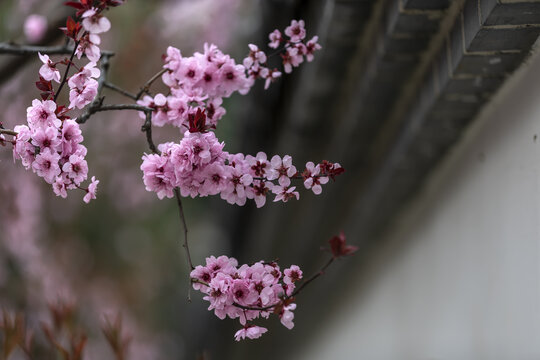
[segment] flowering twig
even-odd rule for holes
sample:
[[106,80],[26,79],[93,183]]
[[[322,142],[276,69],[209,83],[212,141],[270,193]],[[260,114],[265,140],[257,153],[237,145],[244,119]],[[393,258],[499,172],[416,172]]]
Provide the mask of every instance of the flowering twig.
[[67,80],[68,74],[74,58],[75,56],[76,50],[79,44],[78,40],[75,44],[73,49],[68,63],[62,80],[56,93],[53,100],[55,103],[63,87]]
[[303,287],[304,288],[310,283],[320,276],[324,274],[324,272],[333,262],[336,258],[335,256],[332,256],[326,264],[316,273],[302,283],[288,298],[291,298],[295,296],[302,291]]

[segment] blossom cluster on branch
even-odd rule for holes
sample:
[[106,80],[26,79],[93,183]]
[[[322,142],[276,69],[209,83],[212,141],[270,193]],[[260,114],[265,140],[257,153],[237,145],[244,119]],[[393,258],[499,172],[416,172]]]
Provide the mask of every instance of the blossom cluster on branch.
[[[344,171],[339,164],[326,162],[317,165],[308,161],[304,170],[298,173],[290,155],[269,157],[262,151],[255,156],[239,153],[233,154],[223,151],[224,143],[220,142],[212,131],[226,111],[222,106],[223,98],[231,96],[235,91],[245,95],[259,77],[266,80],[265,88],[274,79],[282,75],[280,71],[266,67],[267,55],[254,44],[249,44],[250,52],[240,65],[228,55],[224,54],[214,45],[205,44],[203,53],[197,53],[189,57],[183,57],[178,49],[171,47],[167,49],[162,80],[170,88],[170,95],[157,94],[153,98],[147,95],[137,103],[152,109],[152,123],[157,126],[168,124],[178,127],[185,133],[179,143],[170,142],[157,146],[161,154],[147,154],[143,156],[143,179],[147,190],[156,192],[159,198],[172,197],[174,188],[179,188],[182,196],[205,196],[218,194],[230,204],[244,205],[247,199],[253,199],[258,207],[265,205],[267,193],[275,194],[274,201],[287,201],[300,196],[295,186],[291,186],[291,179],[302,179],[307,189],[312,189],[315,194],[321,194],[322,186],[330,179]],[[304,22],[295,20],[284,30],[289,40],[283,40],[279,29],[270,34],[271,46],[276,42],[285,41],[286,45],[281,53],[285,70],[289,72],[290,59],[294,56],[296,67],[305,55],[308,61],[312,60],[314,51],[320,49],[316,36],[304,45],[305,34]],[[274,39],[276,32],[280,34],[279,41]],[[141,118],[145,118],[146,114],[140,113]]]
[[[317,273],[297,286],[304,276],[301,269],[294,265],[282,271],[276,262],[260,262],[238,266],[237,259],[224,256],[206,258],[206,266],[192,266],[187,239],[187,230],[180,197],[219,195],[230,204],[243,205],[251,198],[259,208],[264,205],[269,194],[275,195],[273,200],[285,202],[300,197],[295,181],[317,194],[321,194],[323,185],[345,171],[340,164],[327,161],[316,163],[309,161],[301,168],[296,168],[290,155],[268,155],[262,151],[254,155],[232,154],[224,150],[224,145],[213,132],[226,111],[222,106],[223,100],[235,93],[247,94],[258,79],[265,80],[265,88],[282,75],[281,69],[268,67],[268,57],[280,55],[283,72],[289,73],[303,62],[313,60],[315,51],[321,49],[317,35],[307,41],[304,20],[293,20],[283,33],[276,29],[269,36],[269,47],[278,50],[270,56],[253,44],[249,44],[249,53],[240,64],[212,44],[204,44],[204,52],[185,57],[174,46],[167,49],[162,70],[149,80],[136,96],[105,80],[109,57],[99,49],[100,35],[111,28],[110,21],[101,14],[110,7],[120,5],[120,0],[78,0],[65,3],[77,10],[75,20],[68,18],[63,32],[74,46],[70,57],[54,61],[45,54],[37,54],[42,63],[36,85],[41,92],[41,99],[34,99],[27,111],[27,125],[18,125],[12,130],[4,129],[0,122],[0,145],[11,142],[15,159],[20,159],[24,167],[31,169],[53,187],[54,194],[65,198],[69,189],[79,188],[86,192],[84,202],[95,199],[98,181],[93,176],[87,188],[81,184],[88,179],[87,148],[82,144],[83,138],[79,123],[84,123],[93,113],[110,110],[137,110],[144,121],[143,127],[151,153],[143,155],[141,169],[146,190],[155,192],[159,199],[176,197],[184,230],[184,245],[191,270],[190,279],[194,289],[202,291],[217,317],[238,319],[243,327],[235,335],[236,340],[260,337],[268,329],[254,325],[253,320],[275,314],[288,330],[294,326],[295,297],[303,287],[322,274],[335,259],[354,253],[357,247],[346,245],[344,234],[330,239],[331,260]],[[152,137],[152,126],[176,126],[182,135],[178,142],[167,142],[155,146]],[[135,100],[138,104],[123,104],[103,105],[104,97],[96,98],[104,86]],[[167,94],[151,95],[150,86],[159,76],[168,88]],[[69,88],[69,104],[59,104],[59,95],[65,83]],[[78,65],[73,60],[84,56],[88,61],[84,66]],[[87,108],[78,119],[68,112]],[[13,140],[7,141],[4,135],[14,136]],[[59,84],[56,90],[52,82]],[[77,70],[70,75],[72,67]]]
[[[357,246],[347,245],[345,235],[342,233],[329,239],[330,249],[324,249],[330,251],[332,256],[322,269],[307,280],[303,280],[303,272],[297,265],[293,265],[281,271],[280,267],[275,261],[269,262],[260,261],[250,265],[246,264],[239,266],[236,259],[225,256],[216,257],[212,256],[206,258],[206,266],[199,265],[190,273],[193,289],[201,291],[206,296],[202,298],[210,303],[208,310],[214,310],[214,314],[221,319],[228,317],[232,319],[238,319],[243,328],[236,332],[235,337],[237,341],[247,338],[254,339],[267,332],[266,328],[254,325],[252,321],[261,317],[267,319],[273,314],[279,317],[280,321],[286,328],[290,329],[294,327],[294,312],[296,308],[295,297],[307,284],[323,274],[326,268],[336,259],[354,254],[358,250]],[[301,287],[296,286],[301,281]]]
[[[67,190],[79,188],[86,192],[83,200],[88,203],[91,199],[95,199],[98,182],[93,176],[88,188],[81,185],[88,177],[88,165],[85,159],[87,148],[81,144],[83,138],[78,122],[67,114],[72,108],[82,109],[94,100],[98,92],[98,79],[101,71],[95,67],[101,56],[99,47],[100,39],[98,34],[104,33],[110,29],[110,22],[101,13],[110,6],[117,6],[122,2],[110,0],[102,0],[96,3],[84,0],[80,2],[69,2],[65,4],[77,8],[77,15],[81,17],[82,22],[78,22],[69,17],[63,30],[68,39],[74,42],[75,46],[71,57],[55,61],[51,60],[48,55],[39,53],[39,58],[43,64],[39,70],[39,80],[35,85],[41,92],[41,100],[35,98],[27,111],[27,125],[19,125],[14,128],[16,135],[13,141],[14,158],[19,159],[27,169],[31,169],[51,185],[56,196],[67,197]],[[70,103],[66,106],[59,103],[58,96],[66,81],[70,89],[69,96]],[[79,68],[73,61],[75,55],[80,59],[83,54],[91,61]],[[78,70],[69,77],[69,71],[72,66]],[[59,69],[60,65],[65,66],[63,79]],[[55,91],[52,81],[60,84]]]
[[254,339],[265,333],[267,329],[253,325],[251,321],[259,317],[268,318],[271,313],[276,313],[279,317],[282,324],[289,329],[293,328],[294,310],[297,306],[291,301],[282,302],[281,298],[285,296],[291,296],[295,288],[295,282],[302,280],[302,272],[298,266],[293,265],[282,273],[278,264],[274,262],[268,263],[261,261],[251,265],[245,264],[239,267],[236,259],[223,256],[216,258],[212,256],[206,259],[206,266],[197,266],[191,273],[194,289],[199,290],[206,295],[203,299],[210,302],[209,310],[214,310],[215,315],[221,319],[228,317],[232,319],[238,318],[244,328],[238,331],[235,336],[237,341],[246,337]]

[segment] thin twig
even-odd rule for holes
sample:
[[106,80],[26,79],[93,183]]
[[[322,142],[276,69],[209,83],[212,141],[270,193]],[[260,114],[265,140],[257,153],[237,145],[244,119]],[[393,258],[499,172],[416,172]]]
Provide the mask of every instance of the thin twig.
[[114,104],[110,105],[106,105],[92,106],[89,109],[89,114],[86,116],[82,116],[77,119],[77,122],[81,124],[86,122],[91,115],[98,112],[108,111],[123,110],[133,110],[142,111],[146,113],[154,111],[151,108],[144,106],[136,104]]
[[76,50],[79,44],[79,41],[76,41],[72,52],[68,63],[62,80],[56,93],[53,99],[55,103],[57,99],[65,83],[66,83],[69,71],[72,64],[73,59],[75,55]]
[[14,136],[16,136],[18,133],[12,130],[8,129],[0,129],[0,134],[4,134]]
[[175,187],[174,192],[179,210],[179,214],[183,227],[184,236],[184,240],[183,247],[185,248],[188,262],[191,271],[195,269],[193,265],[191,258],[188,242],[188,229],[186,223],[182,205],[180,193],[177,187],[176,189]]
[[[190,269],[190,274],[195,268],[193,265],[189,248],[188,239],[188,230],[187,225],[185,219],[180,193],[177,187],[174,190],[175,198],[176,198],[179,211],[179,216],[183,226],[184,237],[184,241],[183,246],[186,252],[187,259]],[[191,285],[194,281],[189,274],[190,284],[188,291],[188,296],[187,298],[188,302],[191,302]]]
[[137,96],[136,95],[129,92],[107,81],[105,81],[103,85],[105,87],[115,91],[125,96],[134,100],[137,100]]
[[158,153],[158,150],[153,141],[152,135],[152,131],[151,122],[152,111],[151,110],[149,111],[145,111],[146,118],[141,130],[142,131],[146,133],[147,142],[151,151],[154,153]]
[[[56,46],[44,46],[24,45],[2,42],[0,45],[0,54],[23,55],[35,54],[39,53],[51,55],[67,55],[73,53],[77,47],[77,45],[73,48],[66,45]],[[113,56],[114,52],[102,50],[101,53],[102,55]]]
[[267,311],[281,304],[286,300],[294,297],[298,294],[310,283],[320,276],[324,274],[324,272],[333,262],[337,258],[331,257],[327,263],[316,273],[308,279],[303,282],[291,295],[283,297],[280,301],[274,304],[263,307],[259,307],[245,306],[237,303],[233,303],[233,306],[246,310]]
[[324,274],[324,272],[332,263],[335,259],[333,255],[326,264],[322,267],[320,271],[316,273],[311,277],[303,282],[288,298],[294,297],[295,296],[302,291],[302,289],[314,280],[320,276]]
[[149,91],[149,88],[154,81],[158,79],[161,75],[167,71],[168,71],[168,69],[164,68],[149,79],[143,86],[136,95],[136,100],[140,99],[141,96]]

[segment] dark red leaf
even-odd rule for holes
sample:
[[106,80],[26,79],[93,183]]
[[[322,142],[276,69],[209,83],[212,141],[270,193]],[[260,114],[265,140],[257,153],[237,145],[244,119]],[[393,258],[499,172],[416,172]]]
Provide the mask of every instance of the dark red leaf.
[[332,253],[335,258],[343,256],[353,255],[358,249],[358,246],[346,245],[346,238],[342,230],[339,235],[332,237],[329,241]]
[[189,131],[192,133],[199,132],[203,133],[208,131],[209,127],[207,126],[206,125],[206,117],[205,110],[200,110],[202,109],[198,108],[196,113],[194,114],[192,113],[188,115],[189,127]]
[[72,1],[68,1],[64,3],[65,6],[69,6],[77,9],[81,9],[83,8],[82,4],[77,2]]
[[38,81],[35,83],[37,88],[42,91],[44,92],[48,92],[52,90],[52,86],[51,81],[47,81],[40,77],[40,81]]

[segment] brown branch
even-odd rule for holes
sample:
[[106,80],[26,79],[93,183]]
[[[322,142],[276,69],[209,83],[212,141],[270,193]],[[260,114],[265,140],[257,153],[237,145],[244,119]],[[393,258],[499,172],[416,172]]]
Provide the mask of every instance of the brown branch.
[[79,44],[79,41],[76,41],[73,49],[68,63],[62,80],[56,93],[53,100],[55,103],[57,99],[65,83],[66,83],[69,71],[72,64],[73,59],[75,55],[76,50]]
[[134,100],[138,100],[137,95],[131,93],[109,82],[105,81],[103,85],[105,87],[115,91],[125,96]]
[[179,210],[179,214],[183,227],[184,236],[184,240],[183,247],[185,248],[188,262],[190,269],[190,271],[196,269],[193,265],[190,253],[188,242],[188,231],[186,223],[182,205],[180,193],[177,187],[176,189],[175,187],[174,192]]
[[4,129],[0,128],[0,134],[4,134],[14,136],[16,136],[18,133],[12,130],[8,129]]
[[313,276],[306,280],[297,288],[295,290],[288,298],[294,297],[295,296],[302,291],[303,288],[320,276],[324,274],[324,272],[333,262],[336,259],[333,255],[326,264],[316,273]]
[[[70,47],[66,44],[58,46],[46,46],[24,45],[2,42],[0,45],[0,54],[20,55],[20,56],[40,53],[50,55],[68,55],[74,53],[77,47],[78,43],[73,47],[74,48]],[[114,52],[102,50],[101,52],[102,56],[104,55],[109,56],[113,56]]]
[[148,145],[150,149],[153,153],[158,153],[158,150],[153,141],[152,135],[151,118],[152,114],[152,110],[150,108],[150,111],[145,111],[146,119],[142,127],[141,126],[141,131],[145,132],[147,140]]
[[108,111],[125,110],[133,110],[142,111],[146,113],[154,111],[151,108],[144,106],[136,104],[119,104],[105,105],[99,104],[90,106],[88,113],[78,118],[77,122],[81,124],[86,122],[90,116],[98,112]]
[[144,84],[136,95],[136,100],[140,99],[141,96],[149,91],[149,88],[154,81],[158,79],[161,75],[167,71],[168,71],[168,69],[164,68],[157,73]]
[[290,296],[286,296],[282,298],[279,302],[275,304],[262,307],[258,307],[244,306],[237,303],[233,303],[233,306],[246,310],[267,311],[281,304],[286,300],[293,298],[298,294],[309,284],[317,278],[322,275],[323,275],[325,270],[332,264],[336,257],[332,256],[324,266],[316,273],[302,283]]

